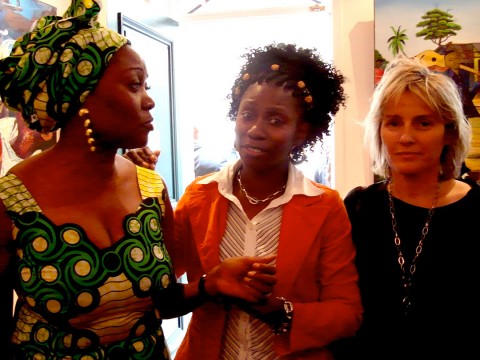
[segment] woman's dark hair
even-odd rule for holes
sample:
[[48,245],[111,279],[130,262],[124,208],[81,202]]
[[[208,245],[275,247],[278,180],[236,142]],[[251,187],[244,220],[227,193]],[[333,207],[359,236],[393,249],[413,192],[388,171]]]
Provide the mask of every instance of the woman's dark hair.
[[235,121],[241,100],[248,87],[255,83],[267,83],[285,87],[292,90],[292,94],[304,108],[303,120],[310,124],[310,132],[302,148],[305,149],[313,147],[317,141],[322,141],[324,136],[328,135],[332,118],[337,112],[341,106],[345,106],[346,98],[342,85],[345,80],[344,76],[330,64],[324,62],[316,52],[317,49],[297,48],[295,44],[274,43],[260,48],[252,48],[241,57],[247,59],[232,87],[232,91],[228,96],[231,105],[228,115],[231,120]]

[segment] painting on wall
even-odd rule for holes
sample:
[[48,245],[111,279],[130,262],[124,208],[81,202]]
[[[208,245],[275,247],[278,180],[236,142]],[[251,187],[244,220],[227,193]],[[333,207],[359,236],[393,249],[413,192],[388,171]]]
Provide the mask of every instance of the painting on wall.
[[419,59],[423,63],[433,70],[451,77],[457,85],[464,101],[464,112],[472,124],[474,135],[470,151],[466,162],[468,167],[476,172],[480,172],[480,20],[478,16],[480,12],[480,0],[375,0],[374,10],[375,14],[375,73],[374,84],[378,83],[388,62],[397,56],[414,57]]
[[38,18],[48,15],[56,15],[57,11],[55,7],[36,0],[1,0],[0,5],[0,58],[7,56],[10,52],[15,40],[26,32],[30,31]]
[[[0,102],[0,175],[4,175],[11,167],[25,158],[48,148],[56,142],[58,134],[56,133],[43,134],[29,129],[21,117],[20,113],[9,110]],[[31,30],[38,18],[48,15],[57,15],[57,11],[55,7],[36,0],[1,0],[0,5],[0,58],[8,56],[16,39],[25,33]]]

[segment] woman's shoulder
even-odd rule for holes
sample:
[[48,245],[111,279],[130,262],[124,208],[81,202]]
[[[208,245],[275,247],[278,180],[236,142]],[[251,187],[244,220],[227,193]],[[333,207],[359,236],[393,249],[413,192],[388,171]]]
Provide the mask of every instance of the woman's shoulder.
[[150,197],[158,197],[162,195],[164,190],[166,186],[164,181],[162,177],[158,173],[153,170],[147,169],[142,167],[136,166],[138,183],[139,188],[143,198]]
[[348,192],[344,199],[344,203],[350,216],[361,211],[361,209],[365,208],[365,205],[372,206],[376,206],[377,201],[376,200],[385,196],[386,192],[386,181],[380,181],[367,186],[358,186],[354,188]]
[[466,177],[463,177],[456,180],[467,184],[473,189],[480,189],[480,184],[475,181],[475,180],[468,176],[464,176]]
[[331,187],[327,185],[315,182],[315,181],[305,177],[304,179],[305,183],[302,187],[302,192],[298,192],[298,194],[305,195],[307,196],[293,197],[294,201],[307,202],[316,202],[320,205],[324,205],[328,203],[334,204],[343,202],[342,198],[338,190]]
[[466,192],[465,199],[470,199],[479,204],[480,204],[479,199],[480,201],[480,184],[479,184],[475,181],[471,179],[457,179],[460,181],[468,185],[469,187],[468,191]]
[[384,193],[386,189],[386,181],[381,181],[365,186],[358,186],[350,190],[345,197],[345,201],[349,201],[351,200],[374,196],[380,193]]

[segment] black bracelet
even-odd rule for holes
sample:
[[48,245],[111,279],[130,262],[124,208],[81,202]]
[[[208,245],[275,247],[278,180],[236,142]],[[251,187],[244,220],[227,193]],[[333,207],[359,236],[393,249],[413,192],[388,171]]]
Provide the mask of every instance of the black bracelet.
[[198,290],[199,298],[202,300],[208,300],[212,297],[206,292],[205,288],[206,274],[203,274],[200,278],[198,284]]
[[208,301],[214,302],[218,304],[223,306],[226,310],[229,309],[229,303],[228,299],[224,298],[223,296],[219,295],[214,296],[207,293],[205,287],[206,277],[206,273],[199,278],[197,289],[198,287],[198,299],[203,302]]

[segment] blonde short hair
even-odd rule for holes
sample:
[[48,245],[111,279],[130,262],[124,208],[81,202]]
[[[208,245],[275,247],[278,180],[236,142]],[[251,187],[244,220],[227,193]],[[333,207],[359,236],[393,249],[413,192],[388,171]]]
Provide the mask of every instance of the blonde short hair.
[[372,160],[372,169],[374,173],[383,177],[389,177],[390,167],[381,141],[380,132],[384,106],[389,100],[397,101],[404,92],[408,91],[418,96],[432,109],[438,113],[445,125],[446,131],[452,137],[452,142],[445,146],[441,154],[439,174],[439,179],[459,178],[462,165],[470,147],[472,132],[470,124],[463,111],[462,101],[457,87],[451,78],[447,75],[435,72],[423,65],[418,59],[397,58],[388,65],[382,78],[375,89],[370,109],[364,123],[364,142],[369,149]]

